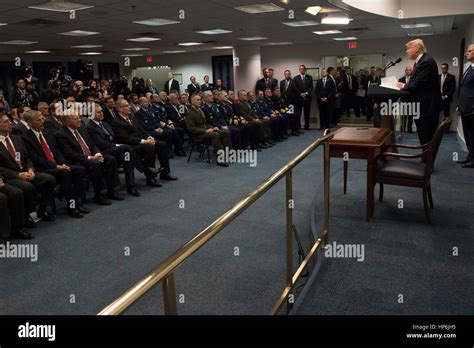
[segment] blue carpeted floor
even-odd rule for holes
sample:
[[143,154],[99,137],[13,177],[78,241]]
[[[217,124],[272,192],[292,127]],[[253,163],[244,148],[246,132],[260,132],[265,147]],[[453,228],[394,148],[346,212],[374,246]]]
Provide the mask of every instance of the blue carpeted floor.
[[[92,214],[79,221],[66,218],[62,209],[55,223],[41,223],[35,231],[39,248],[39,259],[36,264],[26,260],[0,260],[0,314],[95,314],[174,251],[188,241],[319,136],[320,131],[312,131],[259,153],[257,168],[242,164],[224,168],[200,162],[195,154],[189,166],[184,158],[172,160],[173,174],[179,176],[178,183],[166,183],[162,189],[150,189],[144,186],[144,178],[137,176],[142,197],[115,203],[110,207],[99,207],[89,203]],[[455,314],[473,314],[474,261],[472,209],[474,171],[461,168],[451,162],[451,154],[460,149],[454,134],[446,137],[440,150],[437,171],[433,178],[433,191],[435,206],[432,226],[425,225],[420,190],[387,186],[384,203],[376,203],[374,221],[365,223],[365,167],[363,162],[355,161],[350,164],[349,191],[347,196],[342,195],[342,161],[332,160],[331,205],[331,239],[343,243],[365,243],[366,261],[361,263],[354,260],[328,259],[323,260],[320,272],[299,312],[303,314]],[[285,227],[284,182],[281,182],[180,268],[176,271],[176,287],[182,303],[177,304],[179,314],[267,314],[283,290],[285,283]],[[307,248],[312,204],[315,194],[322,195],[322,150],[318,150],[294,171],[295,224]],[[159,285],[129,310],[127,314],[163,314],[161,289]],[[396,204],[399,198],[404,199],[405,209],[398,210]],[[322,209],[317,209],[318,227],[322,226]],[[459,247],[459,257],[452,256],[453,246]],[[404,295],[404,304],[397,303],[399,293]],[[125,248],[130,248],[131,256],[125,256]],[[185,208],[180,209],[180,200],[184,200]],[[75,296],[75,303],[70,303],[71,295]],[[236,246],[241,254],[234,255]]]

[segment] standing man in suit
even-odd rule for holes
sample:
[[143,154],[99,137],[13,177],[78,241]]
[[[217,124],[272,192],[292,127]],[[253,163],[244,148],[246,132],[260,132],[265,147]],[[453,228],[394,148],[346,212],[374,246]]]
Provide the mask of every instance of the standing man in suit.
[[40,196],[39,205],[37,212],[37,216],[45,221],[52,221],[56,218],[46,210],[47,204],[53,196],[55,181],[54,177],[48,174],[36,172],[34,165],[30,157],[22,138],[11,134],[11,124],[6,114],[0,115],[0,167],[5,168],[4,177],[6,177],[8,183],[22,190],[24,195],[25,209],[25,221],[31,221],[30,213],[35,211],[35,195],[37,192]]
[[291,70],[285,70],[284,75],[285,79],[280,82],[280,88],[281,94],[284,99],[286,104],[288,107],[291,118],[290,126],[291,130],[291,134],[297,136],[303,133],[299,129],[300,125],[300,121],[297,120],[298,116],[295,111],[295,107],[296,99],[295,91],[293,87],[294,82],[292,78]]
[[353,75],[350,67],[346,67],[345,72],[345,77],[346,77],[343,81],[343,89],[346,111],[348,119],[350,116],[350,109],[353,108],[356,117],[360,117],[360,110],[358,104],[356,95],[358,88],[358,82],[357,78]]
[[[175,181],[179,179],[171,174],[171,172],[168,155],[168,147],[165,142],[156,140],[148,133],[144,130],[136,118],[131,114],[129,103],[125,100],[118,100],[116,104],[116,111],[119,116],[111,125],[114,133],[116,142],[122,144],[128,144],[133,148],[140,158],[143,158],[146,167],[154,168],[157,156],[161,166],[161,171],[160,180]],[[147,183],[149,186],[160,187],[161,185],[148,178]]]
[[425,45],[421,39],[416,39],[406,43],[406,51],[408,58],[415,61],[411,78],[409,84],[398,83],[398,87],[404,91],[408,92],[408,98],[410,102],[418,103],[420,112],[419,119],[415,120],[417,128],[420,144],[423,145],[431,141],[438,127],[439,115],[441,96],[438,73],[438,67],[435,60],[428,54]]
[[82,218],[84,214],[88,214],[89,210],[83,207],[82,199],[85,194],[85,184],[86,172],[84,167],[73,165],[66,165],[64,157],[57,148],[55,137],[54,133],[43,133],[44,127],[44,116],[38,111],[30,111],[28,117],[30,129],[23,137],[28,151],[37,171],[52,175],[60,185],[62,193],[66,199],[67,209],[67,214],[74,218]]
[[[114,156],[118,163],[122,164],[124,168],[125,180],[128,194],[137,197],[142,195],[135,189],[135,179],[134,172],[135,168],[142,173],[153,183],[156,176],[159,172],[157,169],[145,167],[143,163],[131,146],[124,144],[115,144],[115,135],[111,126],[107,123],[103,122],[104,116],[102,109],[97,103],[95,107],[95,112],[93,117],[87,126],[88,132],[92,141],[99,149],[103,154]],[[154,186],[152,183],[150,186]]]
[[267,88],[269,88],[273,91],[278,85],[278,81],[271,76],[270,69],[266,68],[262,70],[263,76],[263,78],[257,81],[255,89],[255,93],[258,94],[259,91],[264,91],[264,93]]
[[324,68],[321,73],[321,79],[318,80],[316,86],[316,94],[318,102],[320,117],[320,130],[330,128],[331,118],[334,112],[336,90],[335,86],[330,79],[326,70]]
[[189,96],[190,96],[189,98],[191,99],[191,96],[201,91],[201,89],[200,85],[196,82],[196,78],[195,76],[191,76],[190,80],[191,82],[188,86],[187,88]]
[[465,160],[458,161],[459,164],[463,164],[463,168],[474,168],[474,43],[468,46],[466,54],[466,59],[470,62],[469,66],[462,76],[461,79],[457,110],[461,117],[465,141],[469,152],[469,154]]
[[[208,81],[210,81],[210,77],[207,75],[205,76],[204,77],[204,82],[201,86],[201,88],[200,88],[202,92],[209,90],[211,90],[211,92],[214,88],[214,86],[213,84]],[[192,97],[191,93],[189,93],[190,95],[190,97]]]
[[[85,128],[81,127],[81,118],[74,110],[70,109],[62,115],[62,119],[64,126],[56,135],[58,145],[68,164],[79,165],[85,167],[88,175],[91,180],[93,188],[95,193],[94,202],[99,205],[111,205],[109,199],[119,201],[124,200],[124,197],[115,192],[115,187],[119,185],[117,162],[114,156],[103,155],[97,147],[92,142]],[[107,197],[102,194],[103,188],[107,188]]]
[[180,92],[179,82],[178,81],[174,79],[174,76],[172,72],[169,72],[168,75],[168,81],[165,82],[164,86],[164,90],[168,96],[172,91],[177,91],[179,94]]
[[310,129],[310,117],[312,97],[313,85],[313,81],[312,77],[306,74],[306,66],[302,64],[299,68],[300,74],[295,77],[293,87],[295,91],[296,97],[295,108],[295,112],[297,116],[298,128],[299,130],[301,127],[301,114],[304,108],[304,115],[305,123],[304,127],[306,131]]
[[151,79],[147,79],[146,82],[146,86],[144,90],[145,93],[158,94],[158,90],[153,84],[153,80]]
[[[407,131],[405,132],[413,133],[413,116],[407,115],[402,115],[403,119],[402,120],[402,128],[404,132]],[[412,67],[408,65],[405,69],[405,76],[399,79],[399,83],[400,82],[404,84],[407,85],[410,83],[410,79],[412,74]]]
[[450,112],[451,104],[453,100],[453,96],[456,89],[456,83],[455,76],[449,73],[448,72],[449,67],[447,63],[443,63],[441,66],[441,74],[439,75],[439,79],[441,95],[441,108],[444,117],[450,117]]

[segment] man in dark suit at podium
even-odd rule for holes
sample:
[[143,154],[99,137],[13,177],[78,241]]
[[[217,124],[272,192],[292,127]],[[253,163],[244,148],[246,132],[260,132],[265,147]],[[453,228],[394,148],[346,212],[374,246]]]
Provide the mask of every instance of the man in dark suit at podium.
[[298,124],[299,126],[301,123],[301,115],[303,108],[304,110],[305,123],[304,127],[306,131],[310,129],[310,116],[312,97],[313,85],[313,81],[312,77],[306,74],[306,65],[301,65],[299,69],[300,74],[295,77],[293,86],[296,96],[296,105],[295,105]]
[[465,140],[469,153],[468,157],[464,160],[458,161],[459,164],[463,164],[463,168],[474,168],[474,94],[474,43],[468,46],[466,54],[466,59],[471,63],[462,76],[461,79],[457,110],[461,117]]
[[[403,120],[402,127],[404,131],[411,133],[413,133],[413,116],[405,115],[401,115],[403,116]],[[412,72],[412,67],[408,65],[405,69],[405,76],[399,79],[399,83],[400,82],[406,85],[409,84]]]
[[416,39],[406,43],[406,51],[408,58],[415,61],[411,78],[409,84],[398,83],[398,87],[403,91],[409,92],[408,101],[419,104],[419,117],[415,121],[417,128],[420,144],[424,145],[432,140],[438,126],[441,95],[438,74],[438,66],[434,59],[426,53],[426,47],[421,39]]

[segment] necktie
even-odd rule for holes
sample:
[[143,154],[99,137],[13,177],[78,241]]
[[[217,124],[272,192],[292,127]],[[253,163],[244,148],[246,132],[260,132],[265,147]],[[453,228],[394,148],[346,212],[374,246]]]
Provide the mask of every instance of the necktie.
[[99,124],[102,129],[106,134],[109,138],[110,141],[114,140],[113,139],[113,137],[112,136],[104,126],[103,123],[101,123]]
[[326,84],[326,78],[323,78],[323,88],[325,88]]
[[114,111],[110,109],[109,108],[110,113],[114,120],[115,118],[116,120],[116,116]]
[[290,80],[286,80],[286,91],[288,89]]
[[417,64],[415,60],[413,67],[413,69],[411,70],[415,71]]
[[462,80],[464,80],[464,79],[472,69],[472,65],[470,65],[466,70],[463,75]]
[[440,85],[441,89],[441,93],[443,93],[443,88],[445,81],[446,75],[443,74],[441,78],[441,87]]
[[406,76],[406,80],[405,84],[409,84],[410,78],[410,76]]
[[10,138],[8,137],[6,138],[5,139],[8,151],[10,154],[12,158],[13,158],[20,168],[21,168],[21,162],[17,156],[16,152],[14,148]]
[[80,135],[76,129],[74,132],[74,134],[77,140],[80,145],[84,155],[89,156],[91,156],[91,153],[88,147],[85,143],[81,136]]
[[48,161],[56,163],[54,156],[51,151],[46,142],[41,132],[39,136],[40,144],[46,156]]

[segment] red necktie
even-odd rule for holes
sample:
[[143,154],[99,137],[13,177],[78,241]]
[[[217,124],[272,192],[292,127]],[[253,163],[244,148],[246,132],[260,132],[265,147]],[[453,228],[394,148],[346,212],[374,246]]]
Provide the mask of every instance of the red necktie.
[[40,144],[48,160],[48,161],[56,163],[54,156],[51,151],[41,133],[39,136]]
[[20,168],[21,168],[21,161],[18,160],[16,153],[10,138],[8,136],[6,139],[5,137],[7,148],[12,158],[13,158]]
[[417,64],[415,60],[413,67],[413,69],[411,70],[415,71]]
[[89,156],[91,156],[91,153],[88,147],[85,143],[81,136],[80,135],[76,129],[74,132],[74,134],[81,147],[84,154],[84,155]]

